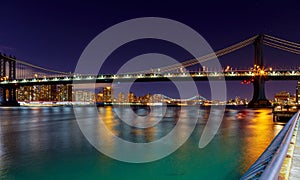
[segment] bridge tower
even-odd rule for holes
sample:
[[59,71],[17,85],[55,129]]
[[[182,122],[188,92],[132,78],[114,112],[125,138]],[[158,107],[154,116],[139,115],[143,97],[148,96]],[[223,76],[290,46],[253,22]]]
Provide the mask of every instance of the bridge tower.
[[[1,81],[6,80],[12,80],[16,79],[16,61],[14,61],[12,57],[8,58],[7,56],[3,55],[0,52],[0,75]],[[12,86],[5,87],[0,87],[0,106],[19,106],[19,103],[17,102],[16,95],[16,88],[13,84]]]
[[[267,99],[265,93],[265,80],[264,73],[259,74],[254,77],[254,81],[253,84],[254,88],[253,97],[251,101],[249,102],[248,107],[269,107],[272,105],[271,104]],[[264,69],[263,49],[263,43],[264,35],[262,34],[258,36],[254,42],[254,67],[257,67],[262,70]]]

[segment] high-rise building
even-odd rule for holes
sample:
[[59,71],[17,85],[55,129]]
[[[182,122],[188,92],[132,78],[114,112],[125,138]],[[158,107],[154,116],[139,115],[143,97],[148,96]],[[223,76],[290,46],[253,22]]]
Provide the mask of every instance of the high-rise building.
[[75,90],[74,93],[74,98],[72,98],[76,101],[83,101],[83,91],[81,90]]
[[132,92],[131,91],[128,95],[128,102],[132,103],[136,102],[136,97],[134,93]]
[[296,93],[296,103],[300,104],[300,81],[297,82]]
[[39,100],[42,101],[56,101],[56,85],[41,85],[40,87]]
[[103,98],[104,102],[112,102],[113,100],[113,96],[112,89],[109,85],[107,88],[106,86],[103,90]]
[[56,96],[57,101],[72,101],[72,85],[58,85],[57,88],[57,98]]
[[282,91],[277,93],[276,93],[274,97],[274,101],[277,103],[278,103],[282,105],[288,104],[290,97],[290,93],[286,91]]
[[17,89],[17,100],[20,101],[30,101],[30,86],[21,86],[21,87]]
[[20,101],[37,101],[41,100],[39,98],[40,93],[39,95],[39,87],[37,86],[21,86],[21,87],[17,89],[17,100]]
[[150,102],[151,95],[149,93],[144,96],[143,97],[141,100],[142,103],[146,103]]
[[92,91],[84,90],[76,90],[74,91],[73,92],[73,96],[74,94],[73,98],[75,101],[88,102],[94,102],[95,100],[95,96],[93,92]]
[[104,102],[103,93],[102,91],[98,93],[97,96],[97,102]]
[[119,92],[118,95],[117,102],[122,103],[128,102],[127,101],[126,97],[125,99],[125,94],[121,92]]

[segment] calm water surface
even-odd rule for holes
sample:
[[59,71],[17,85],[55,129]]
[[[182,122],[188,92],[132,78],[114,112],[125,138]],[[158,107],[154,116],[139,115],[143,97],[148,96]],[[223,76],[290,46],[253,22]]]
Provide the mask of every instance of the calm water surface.
[[[181,179],[238,179],[265,149],[274,137],[282,128],[284,124],[273,123],[271,110],[267,109],[252,110],[246,109],[227,109],[219,131],[209,145],[202,149],[198,148],[199,140],[207,121],[209,110],[186,107],[182,109],[188,123],[190,110],[196,111],[198,121],[192,135],[187,142],[171,155],[155,162],[140,164],[125,163],[110,158],[100,153],[92,146],[88,142],[80,130],[71,107],[56,107],[48,108],[44,107],[32,108],[18,107],[20,108],[0,108],[0,179],[41,179],[45,180],[50,179],[149,179],[170,179],[174,180]],[[113,112],[118,111],[126,115],[128,109],[124,108],[114,109],[110,107],[100,107],[99,112],[99,119],[103,120],[109,129],[115,134],[124,139],[134,142],[149,142],[154,141],[166,135],[177,124],[179,108],[168,108],[165,118],[153,127],[144,129],[134,128],[121,121]],[[91,107],[81,107],[82,113],[88,113]],[[138,109],[137,113],[146,113],[146,109]]]

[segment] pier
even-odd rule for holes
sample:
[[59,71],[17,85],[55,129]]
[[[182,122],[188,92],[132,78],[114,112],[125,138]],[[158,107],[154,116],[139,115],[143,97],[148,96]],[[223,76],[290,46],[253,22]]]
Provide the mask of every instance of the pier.
[[240,179],[246,180],[251,179],[283,179],[285,180],[290,179],[292,180],[300,178],[300,138],[299,119],[300,111],[296,112],[285,126],[278,134],[267,148],[256,161]]
[[298,110],[300,108],[296,106],[286,105],[277,105],[279,106],[274,106],[272,110],[273,116],[273,120],[274,122],[281,121],[285,121],[289,120]]

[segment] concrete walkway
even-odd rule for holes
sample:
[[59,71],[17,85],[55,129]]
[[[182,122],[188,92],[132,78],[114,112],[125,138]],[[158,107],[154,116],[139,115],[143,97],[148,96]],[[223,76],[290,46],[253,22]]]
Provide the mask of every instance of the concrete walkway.
[[300,134],[299,121],[298,119],[297,125],[295,129],[295,140],[293,153],[291,157],[291,166],[290,170],[289,177],[288,179],[293,180],[299,180],[300,178]]
[[298,119],[297,123],[294,130],[292,139],[291,140],[287,154],[280,171],[279,180],[300,180],[300,130],[299,126],[300,120]]

